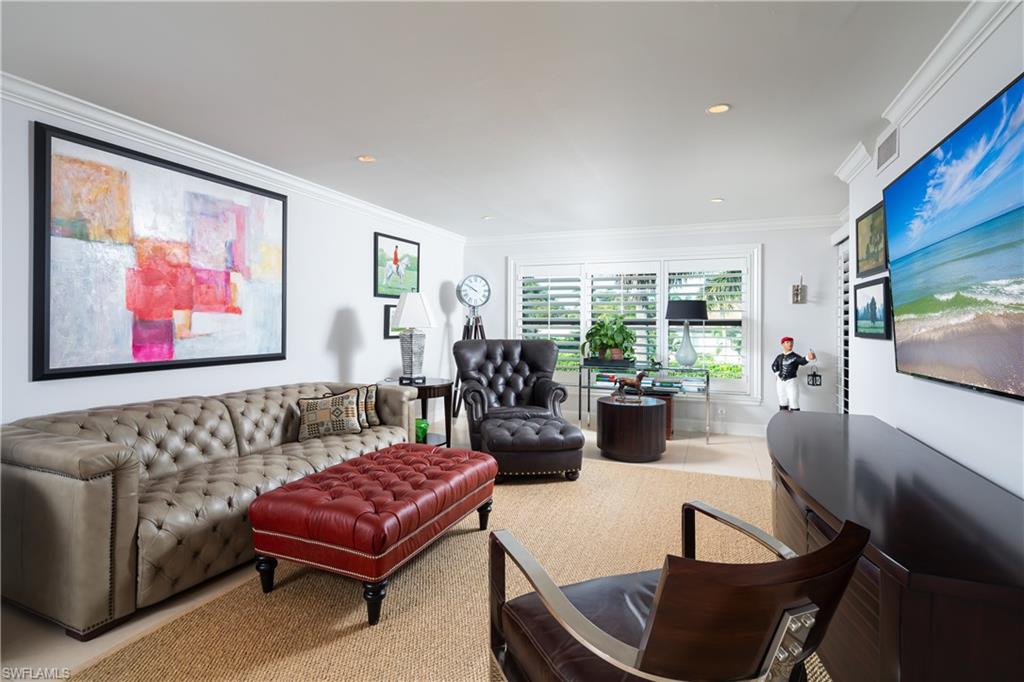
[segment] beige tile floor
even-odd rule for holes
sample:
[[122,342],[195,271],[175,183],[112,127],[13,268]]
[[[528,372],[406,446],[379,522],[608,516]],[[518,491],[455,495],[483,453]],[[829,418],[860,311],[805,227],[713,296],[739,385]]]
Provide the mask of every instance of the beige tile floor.
[[[202,585],[140,612],[121,626],[88,642],[79,642],[65,635],[62,628],[4,603],[0,608],[0,672],[16,668],[80,670],[189,611],[231,590],[253,576],[252,566],[242,566]],[[678,433],[668,444],[662,459],[653,463],[632,465],[759,479],[770,479],[770,463],[764,438],[712,434],[710,444],[705,444],[703,433]],[[469,439],[464,419],[459,419],[454,428],[453,447],[469,447]],[[584,429],[587,441],[584,452],[585,460],[602,458],[596,447],[596,432]],[[437,423],[431,431],[443,432],[443,426]]]

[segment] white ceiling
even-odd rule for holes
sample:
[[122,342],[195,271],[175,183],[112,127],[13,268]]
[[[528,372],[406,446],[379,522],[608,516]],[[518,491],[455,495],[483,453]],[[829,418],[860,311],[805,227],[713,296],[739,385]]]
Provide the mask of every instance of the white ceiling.
[[[457,4],[81,3],[2,3],[2,66],[3,70],[414,217],[467,235],[678,224],[835,214],[846,205],[846,188],[831,174],[858,140],[871,141],[881,128],[880,114],[966,6],[953,2],[560,4]],[[709,116],[704,107],[724,100],[735,107],[728,115]],[[379,158],[374,166],[359,164],[354,157],[365,152]]]

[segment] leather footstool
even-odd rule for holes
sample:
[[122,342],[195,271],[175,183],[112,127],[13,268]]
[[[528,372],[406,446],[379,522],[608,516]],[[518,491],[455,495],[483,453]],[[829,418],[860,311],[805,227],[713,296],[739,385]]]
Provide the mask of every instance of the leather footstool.
[[497,466],[495,460],[485,453],[417,444],[402,444],[355,458],[307,476],[258,497],[248,509],[263,592],[271,592],[277,558],[298,562],[363,581],[369,625],[378,623],[388,577],[448,529],[474,511],[478,511],[480,530],[486,530]]
[[562,474],[569,480],[577,480],[582,463],[582,450],[584,443],[584,435],[580,429],[560,418],[550,417],[523,418],[488,418],[481,425],[481,448],[497,460],[499,475],[539,475]]

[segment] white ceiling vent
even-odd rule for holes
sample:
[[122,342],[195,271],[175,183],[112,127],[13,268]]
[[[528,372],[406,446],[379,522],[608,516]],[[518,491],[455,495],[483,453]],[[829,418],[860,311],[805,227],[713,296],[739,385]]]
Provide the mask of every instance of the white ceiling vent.
[[880,173],[899,156],[899,129],[894,126],[887,129],[878,139],[876,147],[876,174]]

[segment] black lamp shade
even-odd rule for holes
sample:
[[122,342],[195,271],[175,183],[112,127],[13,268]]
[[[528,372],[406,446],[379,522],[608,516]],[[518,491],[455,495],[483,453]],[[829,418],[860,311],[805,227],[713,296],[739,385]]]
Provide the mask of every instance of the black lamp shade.
[[665,318],[669,320],[708,320],[706,301],[700,300],[675,300],[668,302]]

